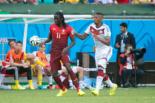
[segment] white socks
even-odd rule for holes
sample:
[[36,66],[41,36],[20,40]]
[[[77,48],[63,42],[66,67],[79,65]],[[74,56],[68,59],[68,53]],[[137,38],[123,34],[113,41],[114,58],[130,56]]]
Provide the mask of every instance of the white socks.
[[112,81],[108,78],[109,79],[104,82],[111,88],[113,87],[113,85]]
[[1,85],[5,76],[4,74],[0,74],[0,85]]
[[53,80],[52,76],[48,76],[48,81],[49,85],[52,85],[53,84]]
[[101,76],[97,76],[96,81],[96,90],[98,90],[99,91],[101,87],[103,81],[103,77]]

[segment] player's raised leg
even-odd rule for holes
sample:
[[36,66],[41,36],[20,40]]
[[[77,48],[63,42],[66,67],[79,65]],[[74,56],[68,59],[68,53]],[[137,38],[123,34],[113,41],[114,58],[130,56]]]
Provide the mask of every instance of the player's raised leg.
[[108,62],[104,59],[99,60],[97,61],[98,65],[98,71],[96,81],[96,86],[95,90],[92,91],[92,94],[96,96],[100,95],[99,94],[100,89],[103,81],[110,87],[109,95],[115,95],[115,92],[117,88],[117,85],[113,83],[112,82],[109,77],[105,72],[106,67],[107,63]]
[[[53,76],[53,78],[55,81],[57,83],[61,90],[59,91],[59,93],[57,94],[57,96],[64,96],[67,93],[67,90],[63,84],[60,78],[60,75],[58,71],[61,69],[60,57],[58,57],[59,55],[58,55],[59,53],[51,53],[51,61],[50,61],[50,65],[51,65],[51,72],[52,72],[52,76]],[[58,56],[56,56],[57,54]]]

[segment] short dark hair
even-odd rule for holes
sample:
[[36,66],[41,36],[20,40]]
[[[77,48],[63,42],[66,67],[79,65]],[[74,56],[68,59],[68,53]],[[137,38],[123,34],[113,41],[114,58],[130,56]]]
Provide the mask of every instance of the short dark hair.
[[18,44],[18,43],[22,45],[23,43],[20,41],[15,42]]
[[12,42],[16,42],[15,39],[9,39],[8,42],[9,40],[8,45],[10,46],[11,41]]
[[104,16],[104,14],[100,12],[96,12],[93,14],[98,15]]
[[127,23],[124,22],[119,25],[127,28],[128,27]]
[[64,28],[66,28],[65,18],[63,12],[57,11],[59,12],[55,12],[54,16],[59,16],[61,18],[62,22]]

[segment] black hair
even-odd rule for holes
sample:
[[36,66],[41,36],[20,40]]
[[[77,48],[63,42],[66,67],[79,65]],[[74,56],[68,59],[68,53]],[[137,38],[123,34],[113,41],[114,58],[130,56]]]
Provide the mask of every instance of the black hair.
[[127,23],[124,22],[120,24],[120,26],[128,28],[126,27],[128,27]]
[[18,43],[22,45],[23,43],[20,41],[15,42],[18,44]]
[[66,28],[66,25],[64,15],[62,12],[59,11],[55,13],[54,16],[57,16],[57,14],[60,18],[62,22],[63,27]]
[[104,14],[100,12],[95,12],[94,15],[99,15],[104,16]]
[[9,39],[8,42],[9,40],[8,45],[10,46],[11,41],[12,42],[16,42],[15,39]]

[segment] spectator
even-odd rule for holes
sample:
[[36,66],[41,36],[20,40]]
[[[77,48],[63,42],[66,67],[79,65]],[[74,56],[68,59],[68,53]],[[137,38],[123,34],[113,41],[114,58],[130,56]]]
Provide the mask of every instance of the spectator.
[[[118,49],[117,56],[117,62],[118,66],[119,70],[118,68],[119,73],[117,74],[119,74],[118,77],[122,76],[121,75],[121,71],[123,68],[121,64],[120,63],[120,54],[123,54],[125,51],[125,45],[127,45],[127,44],[132,46],[134,50],[136,46],[135,41],[135,39],[132,33],[131,33],[127,31],[127,27],[128,27],[126,23],[121,23],[120,25],[121,33],[117,35],[115,44],[115,48]],[[121,80],[116,81],[118,82],[119,85],[121,83],[119,81]]]
[[0,3],[8,3],[8,1],[6,0],[0,0]]
[[65,2],[74,4],[79,2],[79,0],[65,0]]
[[98,4],[112,4],[113,2],[113,0],[96,0],[94,1]]
[[135,4],[150,4],[151,2],[151,0],[132,0],[132,3]]
[[130,0],[117,0],[117,3],[120,4],[128,4]]

